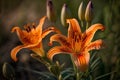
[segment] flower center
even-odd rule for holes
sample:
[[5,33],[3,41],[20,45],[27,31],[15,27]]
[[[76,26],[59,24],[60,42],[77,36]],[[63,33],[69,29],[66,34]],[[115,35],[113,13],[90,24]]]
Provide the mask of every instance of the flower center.
[[24,27],[24,29],[28,32],[32,31],[31,30],[31,27],[35,29],[36,28],[35,23],[31,23],[33,24],[26,24]]
[[81,35],[77,32],[75,32],[73,37],[73,41],[74,39],[72,46],[73,44],[74,51],[75,53],[79,53],[79,52],[81,48]]

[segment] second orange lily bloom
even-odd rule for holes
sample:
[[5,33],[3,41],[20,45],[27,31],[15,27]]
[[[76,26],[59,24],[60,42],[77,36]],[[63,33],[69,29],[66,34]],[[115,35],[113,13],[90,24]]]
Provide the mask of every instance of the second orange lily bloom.
[[54,56],[54,55],[62,53],[66,53],[71,55],[73,59],[75,64],[80,70],[84,72],[88,68],[89,64],[90,56],[89,51],[95,49],[100,49],[103,43],[104,42],[100,39],[92,42],[92,40],[96,31],[100,29],[100,30],[104,30],[104,26],[101,24],[95,24],[90,27],[83,33],[82,34],[81,29],[77,20],[73,18],[74,19],[67,19],[67,23],[69,23],[68,33],[67,37],[61,34],[56,34],[52,36],[51,35],[50,42],[51,46],[52,44],[52,42],[55,41],[59,42],[62,45],[60,46],[56,46],[52,48],[48,51],[48,58],[52,60]]
[[28,48],[38,54],[39,56],[44,57],[45,55],[44,50],[42,44],[42,39],[51,32],[58,32],[59,34],[59,32],[56,28],[52,27],[50,27],[46,29],[43,31],[42,29],[44,22],[46,18],[46,16],[44,17],[41,19],[40,18],[40,22],[37,27],[34,25],[30,25],[32,26],[27,25],[25,26],[25,30],[22,30],[18,27],[14,27],[12,28],[12,32],[15,32],[16,31],[19,38],[22,43],[23,44],[16,47],[13,49],[12,48],[11,55],[12,59],[15,61],[17,61],[17,57],[16,56],[18,52],[19,51],[24,48]]

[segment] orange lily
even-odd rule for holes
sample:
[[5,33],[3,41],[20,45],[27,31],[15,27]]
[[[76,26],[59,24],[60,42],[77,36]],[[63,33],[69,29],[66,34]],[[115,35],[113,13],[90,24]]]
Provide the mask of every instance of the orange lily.
[[42,39],[51,32],[56,32],[54,31],[59,32],[58,30],[53,27],[50,27],[43,31],[42,32],[42,27],[46,18],[46,16],[44,17],[41,19],[40,18],[40,22],[36,28],[34,24],[33,26],[32,24],[32,28],[30,28],[31,26],[27,25],[25,26],[25,30],[22,30],[18,27],[14,27],[12,28],[12,32],[15,32],[16,31],[19,38],[23,45],[20,45],[16,47],[13,49],[12,48],[11,55],[12,59],[15,61],[17,61],[17,57],[16,56],[18,52],[19,51],[24,48],[28,48],[36,53],[42,57],[46,56],[45,55],[42,45]]
[[89,51],[95,49],[100,49],[101,45],[102,47],[103,41],[100,39],[93,42],[90,41],[93,39],[93,38],[96,31],[100,29],[100,30],[104,30],[104,28],[102,24],[95,24],[90,27],[83,33],[82,34],[81,29],[77,20],[75,19],[67,19],[67,23],[69,23],[68,34],[68,36],[67,37],[61,34],[56,34],[52,36],[51,35],[50,42],[51,46],[52,44],[52,42],[55,41],[59,42],[62,45],[60,46],[56,46],[52,48],[48,51],[47,57],[50,59],[53,59],[53,56],[57,54],[64,53],[71,54],[75,64],[81,71],[86,71],[87,67],[88,68],[90,56]]

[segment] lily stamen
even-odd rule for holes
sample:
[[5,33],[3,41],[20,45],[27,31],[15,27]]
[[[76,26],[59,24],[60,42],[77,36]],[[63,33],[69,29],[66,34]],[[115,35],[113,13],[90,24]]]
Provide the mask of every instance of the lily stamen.
[[31,31],[30,24],[26,24],[25,26],[24,24],[24,29],[28,32],[30,32]]
[[[32,24],[27,24],[24,26],[25,30],[22,30],[18,27],[13,27],[11,32],[16,32],[19,38],[22,43],[22,45],[16,46],[16,47],[12,49],[11,54],[12,59],[15,61],[17,61],[17,54],[21,49],[26,48],[30,49],[31,50],[41,57],[44,57],[45,55],[44,50],[42,44],[42,39],[48,35],[48,34],[52,32],[56,32],[56,33],[60,31],[52,27],[50,27],[44,30],[41,29],[43,29],[43,25],[45,21],[46,17],[45,15],[43,18],[41,18],[39,23],[37,27],[36,25],[36,28],[34,23]],[[48,29],[51,28],[50,30]]]
[[35,23],[32,23],[32,26],[35,30],[36,26]]

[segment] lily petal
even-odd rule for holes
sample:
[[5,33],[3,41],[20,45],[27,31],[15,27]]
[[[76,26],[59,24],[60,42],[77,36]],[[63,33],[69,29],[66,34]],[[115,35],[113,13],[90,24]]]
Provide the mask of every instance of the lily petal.
[[55,41],[59,42],[62,46],[71,47],[69,42],[68,41],[67,37],[61,34],[56,34],[50,37],[50,41],[49,44],[52,45],[52,42]]
[[[28,43],[27,39],[24,38],[27,36],[29,36],[28,32],[24,30],[22,30],[18,27],[13,27],[11,31],[12,32],[16,32],[20,40],[23,44],[27,44]],[[23,37],[23,35],[24,35],[24,36]]]
[[100,38],[99,40],[97,40],[93,42],[92,42],[85,48],[89,51],[95,49],[100,49],[103,44],[103,42]]
[[29,46],[24,45],[20,45],[12,49],[11,54],[11,58],[15,61],[17,61],[18,60],[16,56],[19,51],[24,48],[28,48]]
[[90,27],[83,33],[83,38],[82,36],[83,40],[83,44],[82,44],[84,47],[88,45],[91,41],[93,38],[96,31],[100,29],[101,30],[103,31],[105,27],[101,24],[95,24]]
[[74,19],[67,19],[67,23],[69,23],[68,34],[68,39],[71,40],[74,38],[74,34],[75,32],[80,35],[81,35],[81,29],[79,24],[77,20],[73,18]]
[[43,38],[47,35],[52,32],[55,32],[60,34],[61,32],[57,29],[54,27],[50,27],[46,29],[45,29],[42,34],[42,38]]
[[67,53],[65,54],[71,53],[71,50],[70,49],[63,46],[58,46],[54,47],[48,51],[47,57],[52,60],[55,55],[58,54],[63,53]]
[[39,32],[40,36],[42,33],[42,29],[44,22],[46,18],[46,16],[45,16],[41,18],[37,27],[36,26],[36,31]]
[[[12,49],[11,54],[12,59],[15,61],[17,61],[17,60],[16,56],[19,51],[24,48],[29,48],[34,51],[33,48],[38,48],[38,44],[39,45],[37,42],[36,44],[26,45],[20,45]],[[42,49],[42,48],[41,47],[41,49]]]
[[84,72],[85,70],[86,72],[86,68],[87,69],[89,64],[90,54],[87,52],[76,56],[74,55],[73,57],[75,58],[73,58],[76,65],[80,70]]

